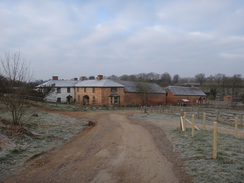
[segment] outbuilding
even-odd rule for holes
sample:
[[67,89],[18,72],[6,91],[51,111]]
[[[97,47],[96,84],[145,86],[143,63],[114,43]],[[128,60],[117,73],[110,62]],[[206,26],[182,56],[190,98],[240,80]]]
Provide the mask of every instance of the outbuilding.
[[166,94],[166,103],[169,104],[176,104],[180,101],[184,100],[188,100],[189,102],[187,103],[191,104],[204,103],[206,102],[206,95],[200,88],[192,86],[191,87],[175,86],[169,86],[165,88]]

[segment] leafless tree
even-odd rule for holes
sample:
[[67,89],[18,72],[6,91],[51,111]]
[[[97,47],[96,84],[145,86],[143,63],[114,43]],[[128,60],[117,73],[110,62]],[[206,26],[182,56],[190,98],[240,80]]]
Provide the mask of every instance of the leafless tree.
[[201,87],[202,85],[205,81],[205,74],[204,73],[200,73],[196,75],[195,76],[195,80],[197,83],[198,81]]
[[30,63],[29,65],[23,57],[22,59],[20,52],[13,53],[5,52],[1,57],[0,62],[1,68],[1,72],[0,70],[1,75],[7,79],[7,81],[4,86],[4,94],[2,94],[0,98],[1,100],[5,105],[8,111],[10,111],[12,116],[12,121],[14,125],[21,125],[23,116],[25,111],[26,98],[28,94],[29,90],[27,83],[31,80]]
[[179,82],[180,78],[181,77],[177,74],[173,76],[172,84],[177,84]]
[[144,105],[147,105],[148,103],[148,98],[149,88],[148,83],[144,82],[138,82],[137,85],[137,91],[141,94],[141,98],[143,102]]
[[167,86],[171,84],[171,75],[169,73],[165,72],[166,73],[163,73],[161,77],[162,83],[161,82],[162,86]]

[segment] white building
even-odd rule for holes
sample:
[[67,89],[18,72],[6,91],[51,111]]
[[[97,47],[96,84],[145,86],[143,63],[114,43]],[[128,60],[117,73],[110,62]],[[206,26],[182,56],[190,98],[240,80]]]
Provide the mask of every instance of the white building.
[[67,102],[73,102],[74,100],[75,95],[74,94],[74,89],[75,85],[78,81],[77,78],[74,78],[74,80],[60,80],[59,81],[58,76],[53,76],[52,80],[50,80],[44,83],[37,86],[39,89],[47,87],[52,87],[55,89],[47,95],[45,99],[48,101],[53,102],[60,102],[62,103]]

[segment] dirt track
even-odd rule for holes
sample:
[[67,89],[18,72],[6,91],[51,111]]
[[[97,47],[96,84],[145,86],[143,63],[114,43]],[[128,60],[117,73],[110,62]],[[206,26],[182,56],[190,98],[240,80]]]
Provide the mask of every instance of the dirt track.
[[[37,182],[77,182],[81,183],[94,182],[136,182],[134,183],[143,182],[153,182],[157,183],[162,182],[192,182],[190,177],[185,173],[180,160],[167,139],[163,131],[152,125],[141,125],[139,120],[131,119],[127,117],[133,112],[120,111],[114,112],[89,112],[85,113],[77,112],[61,112],[64,114],[78,118],[89,119],[97,124],[93,127],[82,132],[68,143],[59,149],[54,150],[37,158],[29,163],[28,168],[4,182],[30,183]],[[156,134],[161,134],[161,140],[156,140]]]

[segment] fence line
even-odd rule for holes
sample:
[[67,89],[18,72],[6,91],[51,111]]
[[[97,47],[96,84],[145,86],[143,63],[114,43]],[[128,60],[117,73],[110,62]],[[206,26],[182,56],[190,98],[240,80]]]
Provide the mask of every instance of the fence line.
[[238,116],[239,120],[238,119],[238,124],[239,128],[244,126],[244,122],[243,118],[244,114],[244,111],[224,110],[222,109],[208,108],[201,106],[187,106],[185,107],[181,106],[165,105],[161,105],[159,106],[143,106],[144,108],[144,113],[150,112],[151,113],[168,113],[172,114],[173,113],[178,114],[180,111],[193,113],[197,119],[203,118],[203,120],[214,121],[231,126],[235,126],[235,117]]

